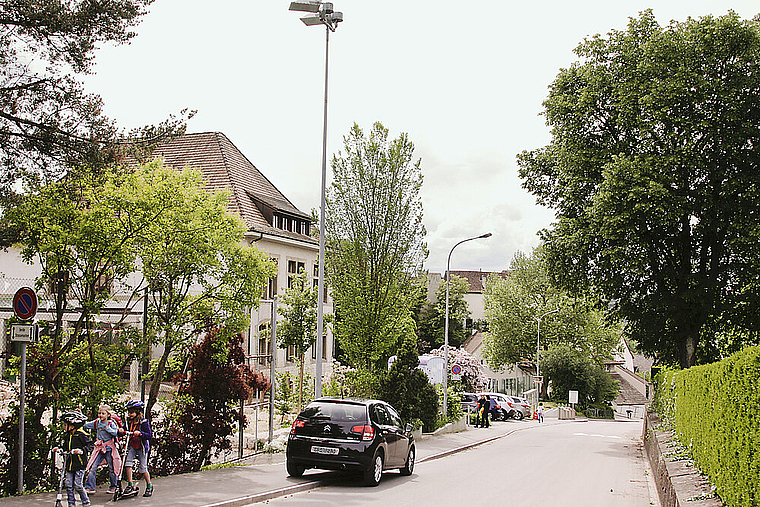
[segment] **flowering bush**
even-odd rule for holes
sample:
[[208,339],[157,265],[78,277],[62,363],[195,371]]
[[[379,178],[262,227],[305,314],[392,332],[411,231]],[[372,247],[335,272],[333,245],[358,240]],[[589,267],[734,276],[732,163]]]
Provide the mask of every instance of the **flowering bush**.
[[[449,356],[448,360],[450,365],[458,364],[462,369],[462,374],[461,381],[465,391],[479,391],[485,389],[488,384],[488,378],[482,373],[481,368],[480,361],[465,350],[460,348],[455,348],[449,345]],[[441,357],[445,356],[445,345],[430,352],[430,354]]]

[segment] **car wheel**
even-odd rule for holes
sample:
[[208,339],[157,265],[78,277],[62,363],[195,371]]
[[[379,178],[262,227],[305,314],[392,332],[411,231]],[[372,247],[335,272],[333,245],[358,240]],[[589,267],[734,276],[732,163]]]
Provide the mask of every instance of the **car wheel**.
[[524,414],[522,412],[518,411],[516,411],[514,417],[517,420],[521,420],[524,418]]
[[408,455],[405,466],[399,470],[402,476],[409,476],[413,474],[415,463],[416,452],[414,446],[411,446]]
[[296,477],[301,477],[305,470],[305,466],[301,464],[292,463],[289,459],[286,462],[286,468],[289,476]]
[[384,462],[382,453],[378,452],[375,456],[373,460],[372,464],[369,469],[366,470],[364,474],[364,481],[365,485],[370,486],[377,486],[382,478],[383,464]]

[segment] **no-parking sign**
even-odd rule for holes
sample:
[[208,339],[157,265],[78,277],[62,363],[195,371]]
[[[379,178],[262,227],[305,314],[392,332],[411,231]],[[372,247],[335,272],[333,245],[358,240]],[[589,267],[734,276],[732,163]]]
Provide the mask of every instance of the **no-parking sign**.
[[454,364],[451,369],[451,376],[453,380],[457,380],[461,379],[462,371],[462,367],[458,364]]
[[16,291],[13,300],[13,309],[16,316],[22,320],[30,320],[35,316],[38,306],[38,299],[34,290],[28,287],[22,287]]

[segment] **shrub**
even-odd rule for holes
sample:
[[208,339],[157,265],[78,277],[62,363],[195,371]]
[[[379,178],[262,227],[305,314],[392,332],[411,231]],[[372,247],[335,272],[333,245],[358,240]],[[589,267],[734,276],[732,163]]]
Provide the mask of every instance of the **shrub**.
[[760,503],[760,393],[757,387],[760,382],[760,347],[750,347],[718,363],[693,367],[686,370],[664,370],[655,377],[655,405],[663,421],[672,428],[679,441],[689,449],[697,467],[711,479],[716,487],[716,492],[727,505],[738,506],[754,506]]

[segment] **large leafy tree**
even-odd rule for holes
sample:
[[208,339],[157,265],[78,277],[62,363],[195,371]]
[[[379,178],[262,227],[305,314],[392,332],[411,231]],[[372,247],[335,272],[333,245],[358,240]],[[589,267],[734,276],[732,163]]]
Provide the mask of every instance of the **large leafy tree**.
[[[86,93],[77,77],[91,72],[96,46],[108,43],[120,44],[128,42],[135,34],[130,30],[147,11],[147,7],[153,0],[6,0],[0,3],[0,196],[7,207],[13,203],[14,183],[24,174],[56,179],[70,168],[84,165],[103,168],[122,158],[125,152],[139,153],[132,148],[148,148],[170,132],[184,130],[184,121],[172,118],[157,126],[149,126],[126,133],[121,131],[102,113],[102,100],[96,95]],[[14,239],[11,228],[4,228],[1,240],[6,244]]]
[[280,346],[284,348],[293,347],[297,356],[299,364],[298,404],[299,412],[303,405],[303,397],[305,352],[314,345],[316,336],[317,304],[317,289],[313,286],[312,279],[306,271],[302,270],[299,274],[292,278],[292,286],[285,291],[282,300],[283,306],[278,310],[284,319],[278,326],[278,337],[280,341]]
[[[418,313],[418,337],[420,349],[426,352],[444,345],[446,305],[446,283],[441,283],[436,292],[436,301],[432,304],[424,303]],[[470,287],[467,279],[452,274],[449,286],[449,344],[455,347],[459,347],[467,337],[466,321],[470,315],[467,304],[464,297]]]
[[367,136],[355,123],[344,141],[345,152],[340,152],[331,160],[334,174],[328,201],[327,239],[329,243],[328,274],[334,302],[336,319],[334,331],[347,362],[353,366],[372,369],[384,363],[405,334],[414,331],[412,309],[422,285],[419,273],[426,254],[420,192],[422,177],[419,160],[413,161],[414,147],[405,133],[392,140],[388,139],[388,129],[376,122]]
[[[485,285],[485,308],[489,329],[485,344],[485,354],[491,366],[496,368],[522,360],[536,360],[537,345],[544,350],[555,344],[565,344],[597,363],[609,357],[620,341],[620,326],[610,325],[588,297],[573,297],[553,284],[546,267],[544,248],[539,246],[529,257],[520,251],[514,256],[508,277],[490,276]],[[541,322],[539,344],[537,344],[538,318],[554,309],[559,311],[544,317]]]
[[607,404],[616,398],[619,392],[619,383],[608,374],[601,365],[579,351],[564,344],[559,344],[550,348],[543,357],[542,362],[544,375],[551,381],[552,389],[551,399],[561,402],[567,402],[570,389],[578,391],[580,407],[586,407],[589,403],[600,404]]
[[156,401],[167,364],[173,353],[185,353],[194,343],[197,336],[191,322],[192,318],[202,315],[219,326],[234,329],[244,329],[247,314],[246,309],[257,305],[265,282],[275,272],[271,262],[261,251],[240,244],[245,228],[240,218],[227,213],[227,196],[224,192],[210,193],[204,189],[201,173],[190,169],[180,171],[162,166],[161,161],[154,161],[137,170],[130,180],[135,192],[142,196],[142,205],[157,212],[155,218],[140,236],[137,246],[141,267],[149,295],[149,322],[164,350],[157,363],[146,408],[146,414]]
[[580,293],[588,289],[608,301],[627,322],[630,334],[646,352],[687,367],[697,362],[706,331],[713,333],[739,326],[756,334],[759,326],[757,279],[760,272],[760,226],[760,93],[760,18],[741,20],[734,12],[718,18],[710,16],[659,26],[650,10],[629,21],[628,29],[586,39],[575,51],[582,60],[559,72],[544,103],[547,124],[551,126],[552,140],[548,146],[518,156],[523,185],[538,197],[538,202],[555,208],[558,220],[551,230],[543,231],[551,271],[562,286]]

